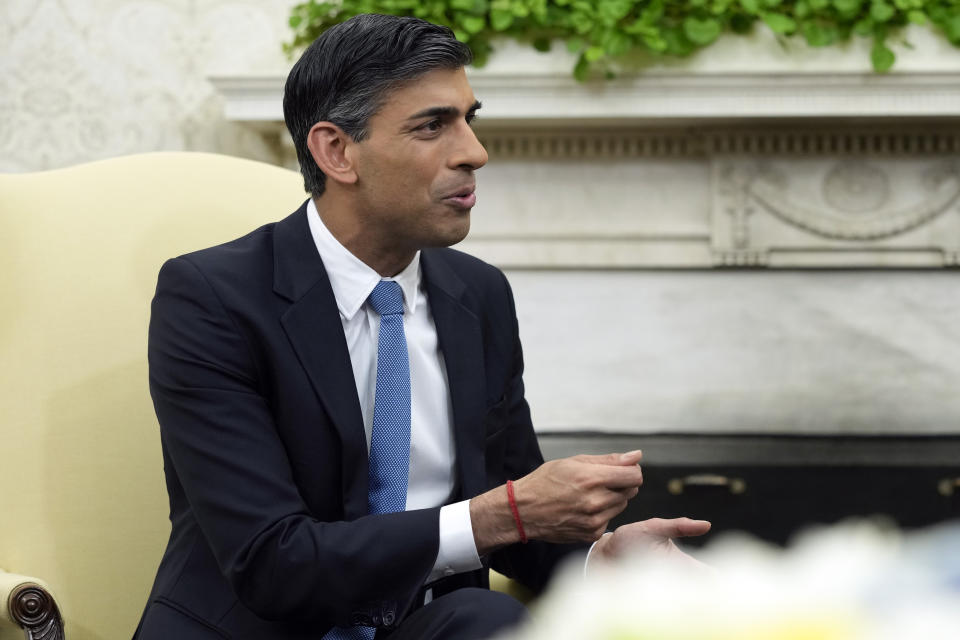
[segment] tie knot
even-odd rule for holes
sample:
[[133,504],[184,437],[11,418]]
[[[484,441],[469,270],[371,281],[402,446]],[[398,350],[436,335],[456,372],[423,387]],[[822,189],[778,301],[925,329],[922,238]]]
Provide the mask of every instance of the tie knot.
[[371,305],[378,314],[382,316],[403,314],[403,295],[400,285],[394,281],[381,280],[370,294],[369,299]]

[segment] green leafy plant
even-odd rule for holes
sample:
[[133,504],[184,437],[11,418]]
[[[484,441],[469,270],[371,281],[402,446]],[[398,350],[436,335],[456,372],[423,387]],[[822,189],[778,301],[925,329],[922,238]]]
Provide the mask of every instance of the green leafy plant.
[[826,47],[858,37],[872,38],[871,60],[874,70],[884,73],[894,65],[896,55],[887,43],[908,23],[926,25],[942,33],[955,46],[960,47],[960,0],[689,0],[669,3],[663,0],[341,0],[327,1],[309,0],[293,7],[289,22],[295,36],[285,47],[290,55],[308,44],[327,28],[362,13],[380,13],[418,17],[453,28],[457,38],[471,46],[477,67],[485,63],[496,39],[509,38],[529,43],[538,50],[547,52],[555,41],[564,41],[569,51],[579,56],[572,74],[581,81],[596,70],[612,75],[626,55],[638,53],[647,56],[685,57],[713,43],[722,33],[747,34],[759,23],[773,31],[785,45],[797,38],[814,47]]

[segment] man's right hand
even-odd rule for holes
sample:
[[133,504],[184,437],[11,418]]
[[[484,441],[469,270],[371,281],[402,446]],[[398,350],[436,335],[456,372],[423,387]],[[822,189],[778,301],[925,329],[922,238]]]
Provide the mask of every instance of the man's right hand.
[[[591,542],[599,538],[606,530],[609,521],[624,509],[628,501],[636,495],[643,480],[639,462],[643,453],[639,451],[601,455],[582,455],[546,462],[531,473],[515,481],[513,485],[517,507],[527,537],[556,543]],[[484,555],[521,539],[510,509],[505,487],[501,486],[472,499],[470,505],[471,517],[478,554]]]

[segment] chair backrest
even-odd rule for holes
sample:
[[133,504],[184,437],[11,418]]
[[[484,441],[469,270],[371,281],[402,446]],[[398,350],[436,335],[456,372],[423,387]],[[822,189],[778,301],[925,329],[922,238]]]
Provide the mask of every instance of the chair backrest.
[[117,158],[49,172],[0,176],[0,466],[0,569],[43,578],[60,602],[70,640],[114,640],[132,635],[169,532],[158,432],[147,385],[146,342],[149,308],[159,267],[166,258],[231,239],[294,210],[305,198],[301,177],[293,171],[246,160],[201,153],[156,153]]

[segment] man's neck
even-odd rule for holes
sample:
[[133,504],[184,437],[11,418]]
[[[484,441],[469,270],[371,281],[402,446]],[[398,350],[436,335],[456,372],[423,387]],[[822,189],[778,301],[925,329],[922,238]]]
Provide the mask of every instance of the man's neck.
[[338,242],[351,253],[383,277],[391,277],[396,275],[409,265],[416,255],[416,250],[405,251],[393,246],[389,242],[372,236],[369,229],[365,229],[360,216],[354,214],[351,208],[344,203],[335,202],[327,193],[322,196],[313,198],[318,213],[323,223]]

